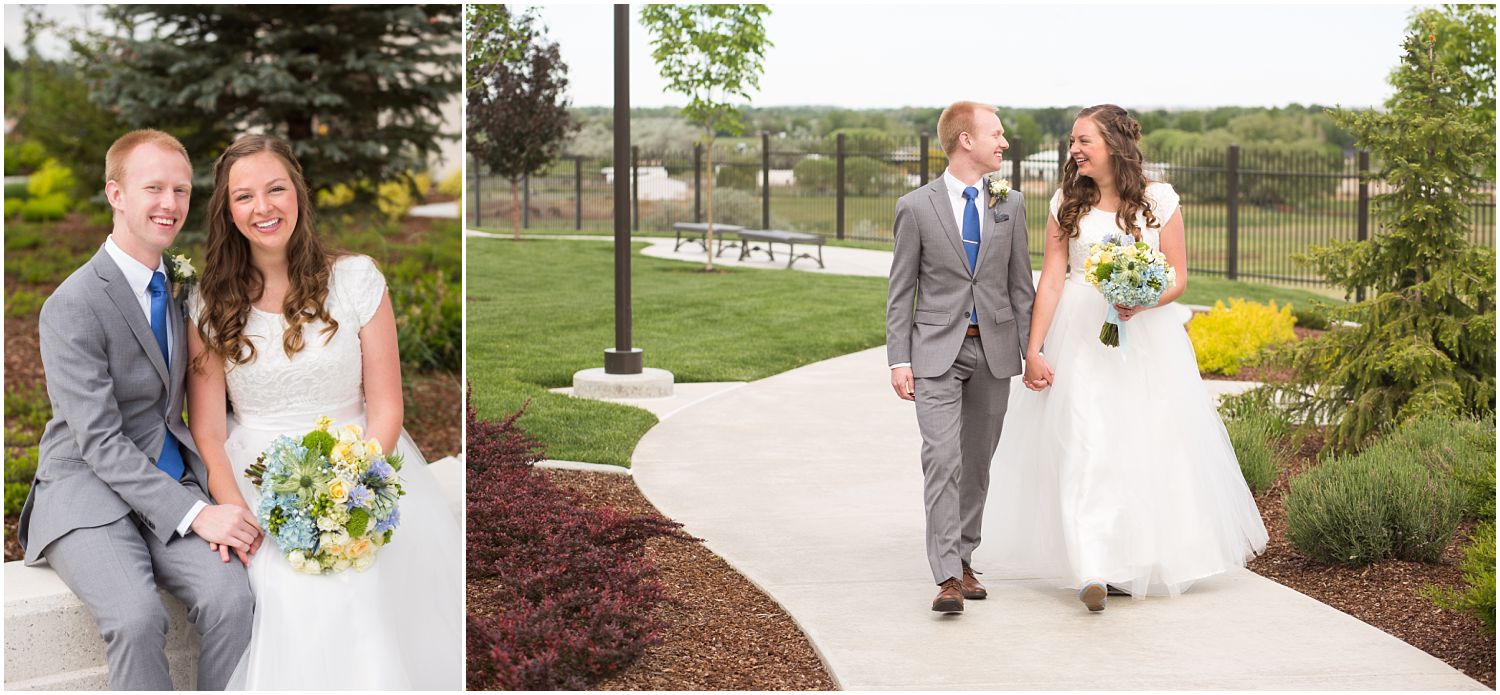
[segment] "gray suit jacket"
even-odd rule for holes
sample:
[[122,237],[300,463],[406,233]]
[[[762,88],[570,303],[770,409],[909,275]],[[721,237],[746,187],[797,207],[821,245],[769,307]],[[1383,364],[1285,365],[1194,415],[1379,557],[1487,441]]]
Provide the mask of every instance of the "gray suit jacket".
[[[170,368],[166,365],[146,317],[115,261],[101,248],[92,259],[63,282],[42,306],[39,323],[40,343],[52,413],[40,441],[35,481],[22,511],[18,529],[27,564],[36,564],[50,543],[72,530],[108,524],[133,512],[165,544],[196,500],[209,501],[201,483],[208,477],[182,416],[187,359],[185,325],[180,303],[171,298],[168,313],[174,354]],[[169,427],[182,445],[186,471],[181,481],[174,480],[155,466]]]
[[[981,248],[974,273],[970,269],[944,181],[941,177],[899,199],[896,207],[894,256],[890,272],[886,326],[888,364],[911,363],[915,378],[939,377],[952,366],[962,345],[972,310],[977,309],[983,350],[991,372],[998,379],[1021,374],[1035,291],[1028,252],[1025,205],[1020,191],[1013,190],[993,208],[981,208]],[[998,223],[993,220],[997,214],[1007,219]]]

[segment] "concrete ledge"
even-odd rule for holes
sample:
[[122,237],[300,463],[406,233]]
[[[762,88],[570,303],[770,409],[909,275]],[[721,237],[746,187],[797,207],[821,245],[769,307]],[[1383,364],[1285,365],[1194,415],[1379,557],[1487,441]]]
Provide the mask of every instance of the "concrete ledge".
[[[104,644],[92,615],[45,562],[31,568],[15,560],[4,563],[5,625],[4,690],[103,690],[108,688]],[[197,633],[188,622],[183,604],[164,590],[160,593],[171,624],[167,639],[167,654],[176,690],[195,690],[198,647]],[[462,524],[464,505],[464,466],[462,454],[430,463],[429,469],[434,473],[456,519]]]
[[536,467],[560,470],[568,470],[631,476],[631,469],[619,466],[603,464],[555,460],[545,460],[534,463]]

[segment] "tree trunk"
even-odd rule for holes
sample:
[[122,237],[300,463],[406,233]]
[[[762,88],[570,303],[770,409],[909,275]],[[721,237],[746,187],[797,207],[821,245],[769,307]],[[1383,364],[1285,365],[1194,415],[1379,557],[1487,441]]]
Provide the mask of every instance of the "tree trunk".
[[515,241],[519,241],[520,237],[521,203],[519,193],[519,184],[517,179],[511,179],[511,184],[512,200],[513,204],[512,209],[513,231]]
[[707,261],[705,272],[713,271],[713,250],[714,231],[713,227],[714,211],[713,195],[715,184],[715,174],[713,164],[713,141],[712,132],[711,128],[706,149],[707,193],[706,197],[707,201],[705,244]]

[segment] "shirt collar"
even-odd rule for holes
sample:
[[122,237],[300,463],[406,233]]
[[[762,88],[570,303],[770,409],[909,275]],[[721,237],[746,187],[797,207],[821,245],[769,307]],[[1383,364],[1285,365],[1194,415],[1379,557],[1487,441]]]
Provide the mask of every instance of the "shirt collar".
[[[944,169],[943,178],[951,197],[961,200],[963,191],[970,185],[964,183],[952,174],[950,170]],[[980,192],[976,198],[976,203],[982,203],[986,194],[983,184],[983,176],[980,180],[973,185]]]
[[104,248],[121,270],[133,292],[138,296],[147,292],[152,276],[155,272],[164,271],[165,264],[159,262],[158,271],[154,271],[138,261],[127,253],[116,243],[112,234],[105,241]]

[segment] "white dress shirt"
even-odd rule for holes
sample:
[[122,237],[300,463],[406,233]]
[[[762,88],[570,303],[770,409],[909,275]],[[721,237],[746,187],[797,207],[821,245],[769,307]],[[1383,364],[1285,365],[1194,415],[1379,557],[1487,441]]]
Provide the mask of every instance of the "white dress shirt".
[[[982,235],[982,215],[987,202],[988,193],[985,186],[981,185],[983,177],[972,184],[966,184],[953,175],[950,169],[945,169],[942,179],[947,189],[949,199],[954,213],[956,228],[962,232],[964,211],[967,201],[963,195],[963,190],[971,185],[978,190],[978,194],[975,198],[975,204],[981,215],[981,223],[980,227]],[[910,362],[889,365],[891,369],[910,366]],[[981,248],[983,240],[981,236]]]
[[[116,243],[111,233],[104,245],[106,251],[122,272],[149,325],[151,320],[149,284],[154,273],[159,271],[165,273],[165,263],[158,261],[158,269],[149,268],[128,254]],[[185,537],[190,530],[191,524],[202,509],[208,505],[199,499],[176,528],[178,534]],[[172,332],[167,330],[168,353],[175,359],[180,359],[175,346],[175,341]]]

